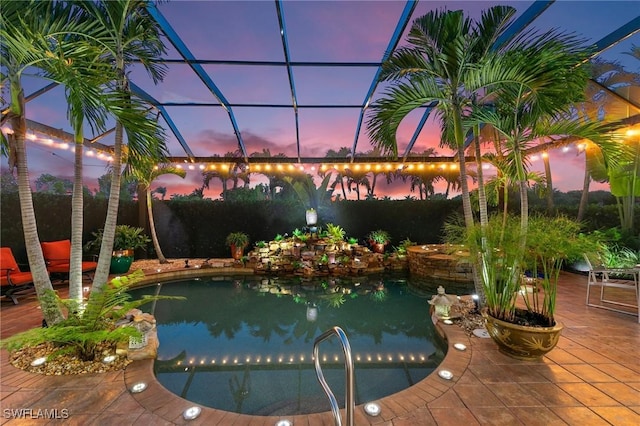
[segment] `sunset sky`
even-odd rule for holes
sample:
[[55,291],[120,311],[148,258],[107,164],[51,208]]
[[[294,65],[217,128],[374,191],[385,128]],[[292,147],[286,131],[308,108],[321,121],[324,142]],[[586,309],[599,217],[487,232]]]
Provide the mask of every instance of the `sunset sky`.
[[[380,62],[405,5],[404,1],[287,1],[283,5],[290,58],[292,62]],[[171,1],[159,4],[158,9],[196,58],[209,60],[283,62],[284,56],[275,1]],[[344,67],[300,65],[292,68],[299,110],[300,154],[307,157],[323,157],[328,149],[351,148],[354,142],[360,110],[377,70],[375,66]],[[277,65],[202,64],[203,68],[230,104],[277,104],[283,107],[231,106],[248,154],[267,149],[274,155],[281,153],[296,157],[296,132],[292,98],[286,67]],[[214,103],[218,106],[167,106],[166,109],[195,156],[221,155],[238,149],[238,143],[228,114],[208,88],[186,64],[169,64],[165,80],[156,87],[142,69],[132,69],[131,80],[160,102]],[[639,15],[638,1],[556,1],[533,24],[538,29],[558,28],[581,35],[588,43],[594,43]],[[58,142],[37,134],[28,144],[28,161],[32,181],[44,172],[68,178],[73,175],[73,154]],[[575,145],[550,153],[555,188],[563,191],[581,189],[584,175],[584,159]],[[27,118],[68,131],[72,130],[67,122],[63,88],[57,87],[27,104]],[[483,9],[496,4],[506,4],[516,7],[519,15],[531,5],[531,1],[502,2],[468,1],[431,2],[420,1],[409,22],[435,8],[463,9],[476,18]],[[189,193],[203,183],[197,164],[184,180],[171,176],[159,178],[152,187],[167,186],[167,195]],[[632,45],[640,46],[640,34],[636,33],[599,56],[623,64],[628,71],[640,72],[640,63],[623,52],[630,52]],[[438,126],[431,120],[421,133],[412,152],[417,153],[434,146],[440,156],[453,155],[449,149],[438,148],[439,136]],[[97,178],[106,173],[107,162],[88,151],[84,165],[86,185],[92,189],[97,188]],[[403,123],[398,133],[399,153],[403,152],[422,113],[412,113]],[[409,193],[409,184],[398,183],[387,189],[379,182],[377,196],[389,195],[399,198],[418,193]],[[184,151],[167,126],[169,153],[174,156],[186,156]],[[357,152],[365,152],[371,149],[366,132],[366,118],[358,137]],[[48,83],[28,76],[24,81],[26,95]],[[205,192],[206,197],[218,199],[221,187],[217,184]],[[167,59],[181,58],[173,46],[167,41]],[[99,142],[113,145],[113,136],[109,135]],[[533,168],[542,171],[542,161],[533,161]],[[385,86],[381,84],[372,98],[376,100]],[[265,180],[252,177],[252,185]],[[592,189],[609,188],[593,184]],[[7,167],[6,159],[2,159],[2,169]]]

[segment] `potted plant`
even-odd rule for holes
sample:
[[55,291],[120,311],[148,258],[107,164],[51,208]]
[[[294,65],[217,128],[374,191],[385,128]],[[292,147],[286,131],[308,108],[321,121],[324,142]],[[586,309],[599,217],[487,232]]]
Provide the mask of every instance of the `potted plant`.
[[233,232],[228,234],[226,238],[226,244],[231,250],[231,255],[234,260],[239,261],[242,257],[244,253],[244,250],[247,246],[249,242],[249,237],[246,233],[240,232]]
[[[111,274],[122,274],[128,272],[134,259],[134,250],[139,249],[146,250],[146,246],[151,240],[144,232],[143,228],[126,225],[117,225],[115,231],[113,248],[110,271]],[[88,242],[85,246],[85,250],[92,252],[99,252],[102,243],[103,233],[103,229],[93,232],[94,239]]]
[[556,346],[562,330],[562,324],[555,320],[556,299],[559,274],[565,261],[594,250],[599,246],[596,237],[580,234],[580,224],[565,217],[532,216],[523,236],[519,218],[512,216],[492,216],[484,229],[478,224],[469,231],[459,225],[447,224],[445,231],[449,243],[468,243],[470,253],[477,253],[479,257],[480,274],[485,298],[482,312],[489,333],[501,352],[520,359],[534,359],[543,356]]
[[383,230],[379,229],[380,230],[375,230],[370,232],[367,237],[372,247],[374,252],[379,253],[384,253],[385,246],[390,242],[390,237],[389,233]]

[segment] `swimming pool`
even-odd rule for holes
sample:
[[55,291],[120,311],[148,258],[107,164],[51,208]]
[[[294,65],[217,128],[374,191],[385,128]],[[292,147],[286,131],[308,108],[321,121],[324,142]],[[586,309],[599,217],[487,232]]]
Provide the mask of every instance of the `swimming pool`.
[[[283,415],[306,414],[330,410],[329,403],[316,378],[312,357],[314,338],[337,324],[344,330],[349,339],[355,364],[355,396],[357,404],[381,398],[408,387],[430,374],[445,356],[446,345],[436,332],[429,317],[427,301],[436,290],[416,290],[407,277],[389,276],[363,277],[356,279],[320,279],[310,280],[250,277],[228,278],[210,277],[159,284],[131,291],[134,298],[147,294],[178,295],[187,297],[187,301],[159,301],[145,308],[156,316],[160,345],[154,369],[158,381],[173,393],[196,403],[223,410],[256,415]],[[321,344],[319,353],[325,377],[341,405],[344,400],[344,365],[342,349],[336,337]]]

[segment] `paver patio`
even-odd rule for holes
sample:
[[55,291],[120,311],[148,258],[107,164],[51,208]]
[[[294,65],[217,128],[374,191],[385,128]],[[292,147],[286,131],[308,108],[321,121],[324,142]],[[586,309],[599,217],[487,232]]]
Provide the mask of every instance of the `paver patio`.
[[[441,325],[449,341],[449,351],[442,365],[455,374],[449,382],[433,374],[407,390],[379,400],[382,410],[380,417],[368,417],[360,406],[356,407],[355,424],[407,425],[625,425],[640,425],[640,327],[637,316],[613,312],[586,306],[585,299],[587,277],[582,275],[562,273],[558,297],[557,317],[565,326],[557,348],[538,362],[519,361],[501,354],[490,339],[470,338],[456,325]],[[136,361],[124,371],[96,375],[74,376],[43,376],[16,369],[8,363],[8,352],[0,353],[0,403],[2,410],[1,425],[42,424],[123,425],[133,424],[156,425],[188,423],[214,425],[275,425],[280,417],[248,416],[205,408],[197,419],[189,422],[182,419],[182,411],[193,404],[167,391],[153,378],[152,361]],[[0,331],[2,338],[40,323],[42,318],[34,296],[22,297],[18,306],[2,299]],[[330,412],[303,416],[288,416],[294,425],[334,425]],[[148,389],[139,394],[131,394],[127,388],[140,379],[149,383]],[[467,351],[461,352],[451,348],[457,341],[467,345]],[[38,410],[49,410],[57,419],[36,418],[44,413]]]

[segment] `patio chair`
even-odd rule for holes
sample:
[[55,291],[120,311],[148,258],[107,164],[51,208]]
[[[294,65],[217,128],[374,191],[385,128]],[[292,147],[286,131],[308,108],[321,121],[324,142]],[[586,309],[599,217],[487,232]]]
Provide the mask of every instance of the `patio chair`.
[[28,272],[21,271],[13,255],[11,248],[7,247],[0,247],[0,270],[1,268],[0,283],[1,295],[6,297],[12,300],[14,304],[18,304],[17,295],[34,291],[34,286],[32,274]]
[[[60,279],[66,282],[69,278],[70,264],[71,244],[70,240],[58,240],[60,241],[44,242],[41,243],[44,258],[47,265],[47,269],[53,279]],[[82,261],[82,274],[90,279],[97,266],[97,262],[89,261]]]
[[[585,261],[589,269],[588,274],[588,283],[586,297],[586,305],[601,308],[622,313],[639,315],[630,311],[616,308],[616,306],[621,306],[635,308],[639,308],[639,288],[640,268],[608,268],[602,265],[597,257],[584,254]],[[630,290],[634,290],[634,303],[629,303],[619,300],[614,300],[606,296],[605,291],[606,288],[617,288]],[[599,303],[592,303],[590,300],[590,290],[592,286],[600,286],[600,294]],[[594,263],[599,266],[593,267]]]

